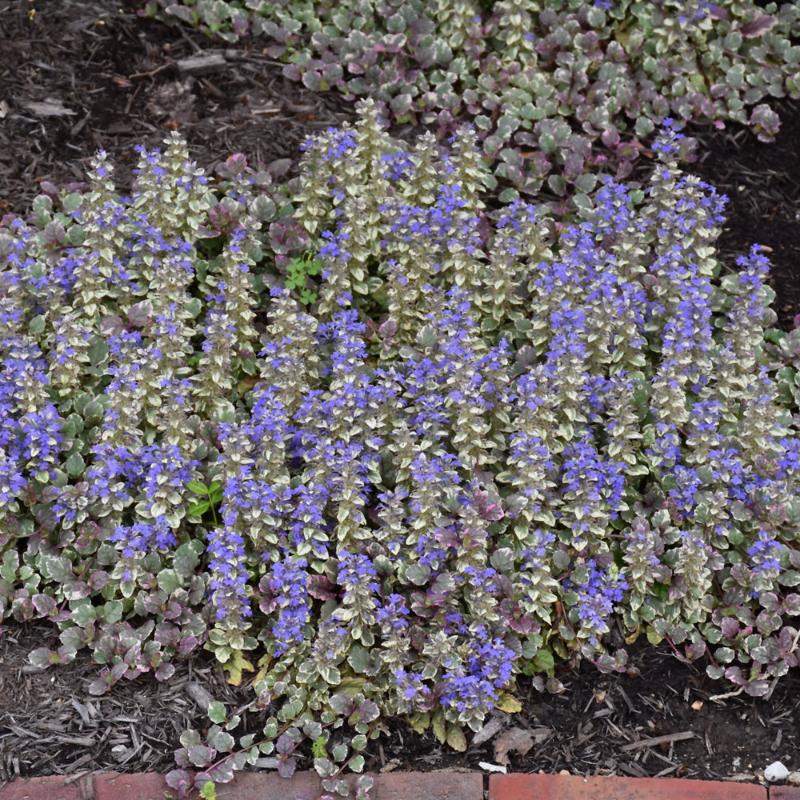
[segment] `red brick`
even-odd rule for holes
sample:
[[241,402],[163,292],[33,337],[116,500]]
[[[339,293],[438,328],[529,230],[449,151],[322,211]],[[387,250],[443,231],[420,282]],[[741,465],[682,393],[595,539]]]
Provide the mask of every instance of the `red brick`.
[[450,770],[440,770],[426,773],[389,773],[376,776],[376,800],[483,800],[483,777],[481,773],[473,772],[461,772]]
[[774,786],[769,788],[769,796],[770,800],[800,800],[800,787],[792,786]]
[[233,782],[217,786],[217,800],[318,800],[321,790],[320,778],[314,772],[298,772],[290,779],[285,779],[274,773],[256,772],[238,772]]
[[[460,772],[449,770],[441,770],[427,773],[389,773],[375,776],[375,788],[372,793],[375,800],[483,800],[483,779],[481,773]],[[317,800],[321,791],[321,782],[317,775],[311,772],[298,772],[289,780],[281,778],[275,773],[238,773],[233,783],[217,786],[217,796],[219,800]],[[351,774],[344,777],[350,782],[354,782],[355,776]],[[113,800],[99,797],[96,800]]]
[[747,784],[663,778],[659,779],[610,777],[589,777],[542,774],[513,774],[509,775],[493,775],[490,779],[490,800],[767,800],[767,789],[754,784]]
[[171,791],[162,776],[156,773],[144,773],[126,774],[110,772],[108,773],[95,773],[95,800],[164,800],[165,794]]
[[87,775],[80,779],[65,783],[69,776],[54,776],[38,778],[27,780],[17,780],[0,787],[0,800],[91,800],[91,776]]

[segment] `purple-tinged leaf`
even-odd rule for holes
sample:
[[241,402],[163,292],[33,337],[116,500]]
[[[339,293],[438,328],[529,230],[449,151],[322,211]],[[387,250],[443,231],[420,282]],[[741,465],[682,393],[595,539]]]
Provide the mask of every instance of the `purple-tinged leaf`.
[[759,37],[773,28],[777,21],[775,17],[771,15],[760,15],[741,26],[740,31],[745,38],[754,38]]
[[212,748],[201,744],[192,745],[187,748],[187,755],[190,762],[197,767],[205,767],[213,761],[216,755],[216,751]]
[[193,785],[193,773],[185,769],[173,769],[164,776],[166,784],[178,793],[179,800],[183,800],[187,795]]

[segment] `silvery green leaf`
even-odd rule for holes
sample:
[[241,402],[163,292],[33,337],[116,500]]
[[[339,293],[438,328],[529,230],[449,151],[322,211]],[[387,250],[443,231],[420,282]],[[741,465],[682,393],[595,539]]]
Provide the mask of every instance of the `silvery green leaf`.
[[54,664],[57,663],[57,660],[53,660],[56,654],[48,648],[44,647],[37,648],[29,653],[28,658],[29,663],[33,666],[41,669],[45,669]]
[[108,347],[105,341],[101,338],[95,337],[92,341],[88,349],[88,354],[90,359],[90,363],[94,366],[98,366],[103,363],[104,363],[108,355]]
[[74,452],[69,457],[64,464],[67,474],[72,477],[76,477],[84,473],[85,467],[85,463],[83,458],[79,452]]
[[39,336],[45,331],[45,317],[41,315],[36,315],[38,316],[32,317],[28,325],[28,332],[33,336]]
[[359,753],[353,756],[348,762],[348,767],[354,772],[358,773],[362,772],[365,764],[364,756]]
[[[208,742],[210,746],[219,752],[229,752],[235,746],[235,741],[232,735],[222,730],[218,730],[213,733],[209,732],[208,738]],[[210,706],[209,708],[209,716],[210,714]]]
[[794,570],[787,570],[782,572],[778,579],[779,584],[790,587],[797,586],[800,582],[800,571]]
[[96,610],[90,600],[86,600],[71,604],[70,617],[79,627],[86,627],[96,620]]
[[370,662],[370,654],[367,649],[358,645],[353,645],[349,654],[347,660],[350,665],[356,673],[364,673],[366,672]]
[[338,768],[334,762],[326,758],[314,758],[314,768],[318,775],[325,777],[329,777],[336,774],[338,772]]
[[411,110],[413,99],[411,95],[407,93],[403,93],[393,97],[390,103],[391,110],[396,116],[401,117]]
[[163,569],[158,573],[157,578],[158,585],[161,590],[168,594],[170,594],[182,585],[182,581],[175,570],[171,569]]
[[429,580],[431,572],[429,566],[418,564],[412,564],[405,570],[406,578],[416,585],[421,586],[425,585]]
[[196,540],[194,540],[180,546],[175,552],[173,564],[176,572],[182,577],[188,577],[192,575],[199,562],[199,555],[202,550],[202,544]]

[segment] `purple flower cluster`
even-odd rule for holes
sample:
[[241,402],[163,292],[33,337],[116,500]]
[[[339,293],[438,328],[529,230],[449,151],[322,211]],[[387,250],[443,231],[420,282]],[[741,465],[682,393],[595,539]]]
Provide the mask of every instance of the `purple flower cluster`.
[[485,626],[478,624],[470,632],[470,638],[466,645],[466,656],[463,661],[453,656],[446,661],[440,689],[440,703],[446,708],[450,708],[467,718],[475,713],[484,714],[492,710],[499,699],[499,690],[507,686],[514,671],[514,662],[519,656],[514,650],[506,645],[502,638],[492,637]]
[[247,565],[246,541],[239,523],[240,515],[237,505],[238,494],[229,483],[225,488],[225,501],[221,511],[222,525],[216,527],[210,532],[207,550],[209,557],[209,571],[211,575],[208,586],[214,610],[214,615],[217,622],[223,622],[235,626],[253,615],[247,588],[250,575]]
[[775,534],[764,530],[758,532],[757,537],[747,549],[747,554],[751,560],[752,567],[755,573],[775,577],[781,569],[781,557],[787,550],[787,546],[775,539]]
[[430,703],[432,696],[432,689],[424,683],[424,679],[421,673],[400,668],[394,671],[394,679],[396,687],[400,710],[407,713],[420,708],[424,708]]
[[50,476],[62,446],[61,430],[63,423],[57,409],[47,396],[46,388],[49,383],[46,360],[37,345],[20,337],[10,337],[0,340],[0,498],[4,504],[11,504],[36,475],[43,472]]
[[608,568],[602,569],[592,557],[580,567],[580,577],[576,578],[574,574],[564,582],[565,590],[576,592],[577,598],[574,608],[576,620],[590,644],[595,645],[601,635],[608,632],[609,624],[615,605],[622,602],[628,583],[624,577],[613,574]]
[[109,542],[118,545],[124,567],[121,574],[122,581],[131,581],[133,574],[130,563],[142,558],[151,552],[158,550],[164,551],[174,547],[177,542],[174,530],[169,526],[164,516],[159,516],[151,522],[139,521],[129,525],[118,525],[108,538]]
[[308,564],[306,559],[296,557],[292,558],[288,557],[272,565],[269,587],[276,598],[279,609],[277,620],[271,629],[273,637],[273,652],[276,657],[283,656],[302,643],[305,637],[305,627],[310,619],[310,605],[308,593],[308,574],[306,569]]

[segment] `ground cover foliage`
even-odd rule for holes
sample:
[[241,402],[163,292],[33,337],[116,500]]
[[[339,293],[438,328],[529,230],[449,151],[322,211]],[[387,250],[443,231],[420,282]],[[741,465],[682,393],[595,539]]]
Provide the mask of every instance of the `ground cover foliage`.
[[343,3],[301,0],[148,0],[142,13],[183,20],[225,40],[259,34],[269,53],[286,62],[285,74],[316,90],[335,87],[350,97],[372,97],[387,102],[395,122],[422,124],[446,137],[465,118],[475,123],[485,153],[495,164],[494,174],[509,199],[519,192],[536,193],[542,186],[567,197],[592,191],[600,170],[624,178],[664,117],[724,125],[732,120],[749,126],[762,141],[772,141],[780,123],[767,99],[800,96],[800,7],[794,2],[758,4],[752,0],[614,0],[495,0],[434,0],[347,0]]
[[409,147],[388,136],[373,102],[364,102],[358,124],[328,131],[305,144],[299,179],[278,186],[233,156],[213,187],[174,135],[160,152],[143,150],[131,196],[117,194],[107,158],[97,156],[87,192],[38,197],[27,219],[7,217],[0,232],[0,388],[0,619],[49,619],[61,629],[59,649],[33,651],[31,663],[44,667],[68,661],[88,647],[99,665],[95,694],[148,671],[166,681],[176,660],[211,649],[234,682],[251,681],[265,720],[263,737],[235,737],[239,719],[217,703],[209,707],[210,730],[185,732],[170,781],[177,790],[212,787],[248,764],[293,773],[296,752],[311,751],[329,792],[367,794],[368,776],[353,788],[340,774],[363,769],[363,752],[395,715],[460,749],[493,709],[516,710],[515,680],[526,674],[540,691],[558,692],[557,661],[586,659],[605,672],[625,669],[624,640],[667,641],[683,659],[704,660],[708,674],[752,696],[763,696],[797,662],[800,552],[796,547],[798,448],[791,395],[793,339],[773,332],[766,259],[756,246],[726,270],[715,250],[725,199],[677,166],[681,135],[670,120],[654,147],[660,160],[647,187],[634,189],[606,177],[569,224],[519,199],[488,209],[489,172],[471,128],[460,129],[445,149],[427,135]]

